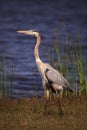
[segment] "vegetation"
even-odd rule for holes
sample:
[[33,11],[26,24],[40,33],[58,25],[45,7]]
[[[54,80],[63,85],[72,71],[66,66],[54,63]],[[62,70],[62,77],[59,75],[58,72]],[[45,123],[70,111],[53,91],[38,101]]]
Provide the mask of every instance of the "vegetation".
[[[58,39],[57,38],[57,34],[55,33],[54,49],[56,57],[57,57],[56,62],[57,60],[56,64],[54,58],[52,55],[52,52],[50,52],[50,61],[51,63],[55,68],[56,69],[62,73],[70,83],[73,89],[74,89],[74,93],[72,94],[76,95],[80,95],[79,96],[83,95],[87,95],[87,79],[86,81],[87,77],[86,75],[87,71],[87,62],[86,58],[87,57],[83,58],[84,57],[84,53],[82,51],[81,46],[80,39],[78,35],[76,37],[70,36],[69,35],[66,41],[66,46],[65,44],[63,48],[59,47]],[[66,95],[68,95],[68,92],[66,92]]]
[[41,99],[35,98],[35,97],[31,99],[27,98],[17,99],[7,99],[2,98],[0,101],[0,129],[3,130],[86,130],[87,128],[87,96],[79,96],[81,97],[75,96],[77,97],[74,96],[70,97],[65,97],[62,101],[62,105],[64,112],[65,113],[61,116],[59,115],[56,103],[56,99],[53,99],[49,104],[47,110],[47,112],[44,116],[43,111],[44,100],[43,98]]
[[[6,67],[5,69],[6,65],[5,60],[5,56],[3,55],[1,59],[0,66],[0,98],[3,96],[7,97],[11,96],[10,97],[12,96],[13,86],[13,81],[14,71],[14,67],[12,62],[11,67],[11,69],[7,71],[9,72],[7,72],[6,71]],[[8,73],[9,73],[9,76],[10,78],[7,77]]]

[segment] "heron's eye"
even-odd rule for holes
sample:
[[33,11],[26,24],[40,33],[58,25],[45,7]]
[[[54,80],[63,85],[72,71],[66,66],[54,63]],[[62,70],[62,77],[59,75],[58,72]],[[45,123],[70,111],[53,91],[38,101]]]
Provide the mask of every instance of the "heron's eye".
[[32,32],[34,31],[32,30],[28,30]]

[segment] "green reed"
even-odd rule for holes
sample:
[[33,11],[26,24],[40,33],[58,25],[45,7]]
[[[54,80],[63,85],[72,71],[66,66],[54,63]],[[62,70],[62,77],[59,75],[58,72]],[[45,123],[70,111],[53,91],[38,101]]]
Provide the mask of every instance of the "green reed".
[[[6,71],[5,65],[6,65],[5,59],[5,55],[3,55],[0,63],[0,99],[2,96],[9,97],[7,96],[12,96],[13,88],[13,81],[14,71],[14,67],[12,63],[12,65],[10,71],[9,69],[7,74]],[[10,78],[8,80],[8,76],[7,76],[8,74]]]
[[[80,38],[78,34],[76,37],[69,37],[68,35],[66,42],[66,44],[63,48],[62,46],[61,52],[59,46],[57,45],[59,45],[57,37],[57,34],[55,37],[54,45],[54,49],[57,59],[56,65],[55,68],[60,72],[67,78],[74,90],[74,94],[80,96],[85,94],[86,96],[87,94],[87,88],[86,73],[87,64],[86,62],[84,63],[83,57],[83,53],[81,47]],[[51,58],[53,58],[52,53],[50,57],[52,65],[55,65],[55,61],[52,59]],[[66,90],[65,94],[67,95],[69,94]],[[71,66],[69,69],[69,65]]]
[[3,55],[1,66],[0,64],[0,68],[1,70],[0,79],[0,90],[1,96],[4,95],[5,95],[6,91],[6,81],[5,68],[4,63],[5,65],[4,57]]
[[[75,66],[77,70],[78,79],[79,85],[79,92],[78,93],[80,97],[82,94],[86,94],[87,96],[86,89],[86,77],[85,79],[86,74],[85,76],[86,72],[85,74],[86,69],[86,65],[84,65],[83,55],[81,47],[80,40],[79,36],[75,37],[77,38],[74,44],[73,45],[74,51],[73,49],[74,61],[74,63],[72,58],[72,61]],[[78,45],[75,45],[76,44]]]

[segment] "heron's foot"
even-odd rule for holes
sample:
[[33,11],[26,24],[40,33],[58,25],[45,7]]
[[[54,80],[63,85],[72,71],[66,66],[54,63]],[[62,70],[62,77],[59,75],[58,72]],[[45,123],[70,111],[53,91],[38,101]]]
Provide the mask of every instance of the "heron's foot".
[[45,114],[47,113],[44,109],[43,114],[43,115],[47,115]]
[[63,116],[64,115],[63,110],[59,110],[58,115]]
[[60,100],[58,98],[58,105],[59,113],[58,113],[61,117],[63,115],[63,111]]
[[44,106],[43,115],[46,115],[47,112],[46,109],[47,106]]
[[46,113],[48,102],[48,100],[46,100],[46,103],[44,107],[43,114],[47,114]]

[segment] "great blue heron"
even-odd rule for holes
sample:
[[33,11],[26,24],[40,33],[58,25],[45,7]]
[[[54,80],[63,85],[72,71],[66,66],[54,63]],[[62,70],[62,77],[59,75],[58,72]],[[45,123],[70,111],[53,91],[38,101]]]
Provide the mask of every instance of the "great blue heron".
[[[39,51],[38,51],[40,44],[41,38],[39,32],[31,30],[20,30],[22,31],[18,31],[16,32],[21,33],[29,35],[36,36],[37,40],[34,50],[34,54],[37,66],[39,70],[39,71],[41,74],[42,79],[43,87],[45,87],[46,91],[46,103],[44,109],[45,112],[46,110],[47,105],[49,98],[49,93],[50,89],[57,94],[58,94],[59,91],[65,89],[69,90],[70,92],[74,92],[73,91],[70,86],[70,85],[66,79],[64,78],[62,74],[61,74],[56,70],[48,64],[43,62],[40,58],[39,55]],[[58,104],[61,111],[62,112],[61,104],[60,103],[59,98],[58,100]]]

